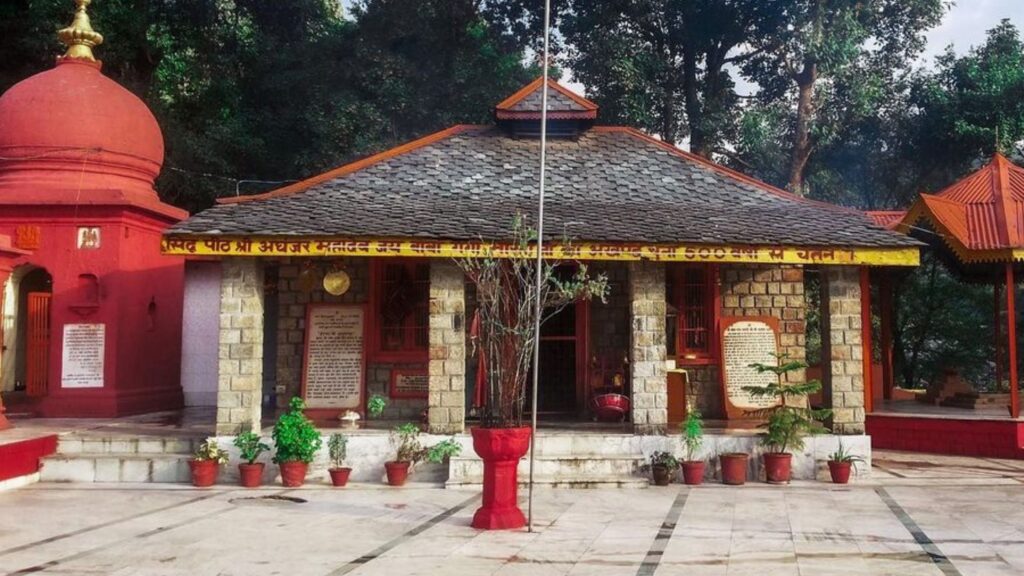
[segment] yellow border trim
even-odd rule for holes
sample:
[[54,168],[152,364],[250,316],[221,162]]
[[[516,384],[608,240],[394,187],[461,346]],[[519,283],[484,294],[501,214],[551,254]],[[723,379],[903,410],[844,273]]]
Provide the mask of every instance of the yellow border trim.
[[[490,256],[499,258],[533,257],[535,249],[521,250],[512,244],[476,241],[472,242],[321,238],[309,237],[283,239],[271,237],[189,236],[185,237],[167,236],[162,239],[161,248],[163,254],[185,256],[326,257],[418,257],[469,258]],[[635,261],[639,260],[699,262],[892,266],[917,266],[920,262],[919,249],[915,247],[901,248],[851,248],[715,245],[687,244],[682,245],[603,243],[545,245],[545,256],[554,259],[609,261]]]

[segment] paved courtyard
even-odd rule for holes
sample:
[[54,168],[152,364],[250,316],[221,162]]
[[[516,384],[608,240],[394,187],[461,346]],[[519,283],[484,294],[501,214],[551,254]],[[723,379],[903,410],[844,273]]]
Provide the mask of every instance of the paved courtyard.
[[845,488],[822,483],[798,483],[784,488],[762,485],[649,488],[645,490],[537,490],[535,502],[536,532],[477,532],[467,526],[479,499],[477,491],[448,490],[416,484],[398,490],[367,483],[336,490],[319,485],[293,490],[274,487],[248,491],[227,486],[204,490],[175,485],[38,485],[0,493],[0,574],[243,575],[283,574],[321,576],[347,574],[558,575],[723,575],[1017,575],[1024,574],[1024,462],[941,457],[879,452],[872,480]]

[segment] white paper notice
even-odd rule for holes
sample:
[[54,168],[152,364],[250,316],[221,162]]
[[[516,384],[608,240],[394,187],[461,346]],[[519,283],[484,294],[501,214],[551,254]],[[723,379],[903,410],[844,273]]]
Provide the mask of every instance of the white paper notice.
[[310,311],[306,334],[306,353],[304,370],[305,382],[305,400],[310,408],[360,408],[362,401],[363,356],[363,311],[362,307],[341,305],[331,306],[314,306]]
[[104,387],[105,324],[65,324],[63,332],[62,351],[61,388],[93,388]]

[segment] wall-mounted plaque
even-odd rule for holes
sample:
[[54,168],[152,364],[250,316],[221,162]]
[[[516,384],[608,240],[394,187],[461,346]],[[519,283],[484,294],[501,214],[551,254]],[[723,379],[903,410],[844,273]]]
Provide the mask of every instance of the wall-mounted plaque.
[[429,386],[429,377],[426,369],[419,369],[397,368],[392,370],[391,377],[389,395],[394,398],[427,398]]
[[748,412],[776,405],[777,401],[771,398],[753,398],[750,393],[743,390],[744,386],[764,386],[778,381],[774,373],[759,373],[749,365],[756,363],[765,364],[773,364],[777,363],[779,321],[773,317],[735,317],[721,319],[721,348],[723,399],[725,406],[724,412],[729,419],[752,418]]
[[308,307],[305,331],[305,349],[303,371],[303,396],[309,408],[348,409],[361,410],[364,384],[364,307],[359,305],[314,304]]
[[104,382],[105,324],[65,324],[63,328],[61,378],[61,388],[102,388]]

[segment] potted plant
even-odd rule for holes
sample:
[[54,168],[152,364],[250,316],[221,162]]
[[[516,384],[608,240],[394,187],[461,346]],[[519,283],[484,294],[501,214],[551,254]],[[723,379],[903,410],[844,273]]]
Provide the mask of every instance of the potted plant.
[[342,487],[346,485],[352,469],[349,467],[344,467],[344,462],[347,455],[347,447],[348,437],[340,433],[336,433],[331,435],[328,441],[329,458],[331,462],[331,466],[328,470],[333,486],[338,487]]
[[749,454],[736,452],[734,453],[725,453],[719,455],[722,483],[729,485],[742,485],[746,482]]
[[591,277],[583,263],[565,264],[551,260],[538,262],[536,255],[536,233],[525,226],[521,217],[514,218],[510,244],[498,255],[494,246],[486,247],[478,257],[457,259],[457,263],[474,286],[477,298],[476,316],[473,322],[479,328],[471,341],[474,352],[480,355],[483,406],[480,412],[480,426],[471,429],[474,450],[483,460],[483,500],[472,521],[472,526],[479,529],[512,529],[524,526],[527,520],[517,504],[517,466],[530,447],[531,428],[523,425],[524,406],[528,404],[527,382],[531,369],[536,333],[534,328],[572,303],[595,298],[604,300],[608,287],[607,276]]
[[682,439],[686,454],[685,458],[681,465],[685,485],[698,485],[702,483],[705,472],[705,461],[697,459],[701,447],[703,443],[704,426],[701,412],[697,409],[691,407],[687,412],[686,420],[681,425]]
[[387,399],[383,396],[378,394],[374,394],[367,400],[367,413],[370,418],[379,418],[383,413],[387,405]]
[[189,462],[193,485],[197,487],[209,487],[215,483],[219,472],[220,465],[227,463],[229,459],[227,451],[219,448],[216,441],[207,439],[199,446],[193,458]]
[[251,488],[260,486],[265,464],[256,461],[263,452],[269,450],[269,446],[261,441],[261,437],[257,432],[247,431],[236,436],[233,443],[239,449],[241,458],[246,462],[238,464],[240,482],[241,486]]
[[650,465],[654,482],[658,486],[667,486],[673,481],[676,471],[680,465],[678,460],[672,453],[664,451],[656,451],[650,455]]
[[865,463],[864,459],[846,450],[840,438],[838,450],[830,454],[827,461],[832,481],[837,484],[848,484],[851,472],[856,462]]
[[406,423],[394,428],[391,434],[391,442],[396,448],[396,456],[394,460],[385,462],[385,467],[388,484],[392,486],[402,486],[406,482],[412,466],[423,459],[429,462],[440,463],[452,456],[458,455],[463,447],[453,438],[444,440],[428,448],[423,446],[419,441],[420,429],[416,424]]
[[303,485],[309,466],[322,443],[319,432],[311,421],[304,414],[305,403],[302,398],[293,397],[290,401],[288,410],[279,417],[274,427],[272,435],[275,445],[274,462],[280,465],[282,483],[288,487],[297,487]]
[[770,374],[774,378],[763,386],[744,386],[743,390],[756,399],[763,398],[773,399],[776,403],[769,407],[748,412],[753,415],[768,418],[762,426],[761,443],[768,451],[763,455],[767,482],[775,484],[789,483],[791,477],[792,455],[788,450],[801,450],[804,446],[804,438],[808,435],[828,431],[820,422],[830,415],[831,411],[823,409],[818,410],[810,408],[807,397],[821,389],[821,381],[813,380],[801,383],[785,383],[786,374],[808,367],[803,361],[787,360],[786,354],[778,354],[776,364],[755,363],[750,365],[758,374]]

